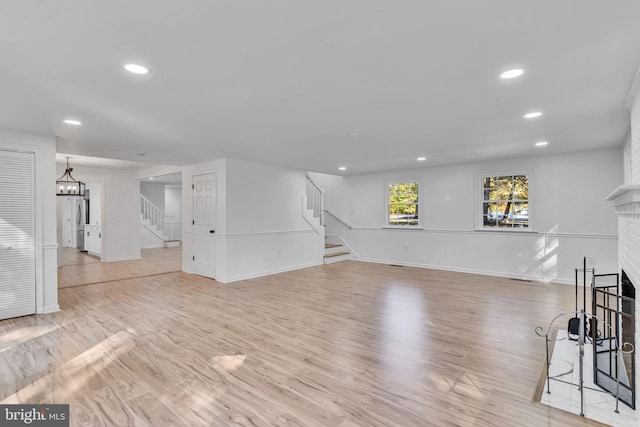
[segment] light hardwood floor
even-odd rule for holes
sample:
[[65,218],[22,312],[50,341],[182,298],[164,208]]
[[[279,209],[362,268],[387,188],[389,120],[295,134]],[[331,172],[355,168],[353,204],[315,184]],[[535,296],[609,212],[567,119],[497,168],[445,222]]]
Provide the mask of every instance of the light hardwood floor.
[[170,248],[154,248],[141,250],[141,259],[116,262],[102,263],[98,257],[90,255],[85,252],[80,252],[72,248],[65,248],[63,252],[63,266],[58,269],[58,288],[62,288],[147,276],[172,272],[178,272],[182,270],[181,246]]
[[546,326],[554,314],[573,309],[572,286],[524,282],[484,276],[355,262],[343,262],[228,284],[183,273],[170,273],[59,289],[62,312],[0,321],[0,401],[4,403],[70,403],[73,426],[227,426],[578,426],[598,424],[532,401],[544,362],[544,341],[533,333],[536,326]]

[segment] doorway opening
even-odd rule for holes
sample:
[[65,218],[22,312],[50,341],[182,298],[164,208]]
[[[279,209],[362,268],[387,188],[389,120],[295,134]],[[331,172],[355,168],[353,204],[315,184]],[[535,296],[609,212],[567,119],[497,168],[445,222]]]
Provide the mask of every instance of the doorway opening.
[[103,185],[99,183],[86,183],[85,196],[57,196],[58,214],[61,218],[62,228],[61,244],[62,248],[62,257],[60,266],[78,265],[101,262],[102,246],[102,192]]

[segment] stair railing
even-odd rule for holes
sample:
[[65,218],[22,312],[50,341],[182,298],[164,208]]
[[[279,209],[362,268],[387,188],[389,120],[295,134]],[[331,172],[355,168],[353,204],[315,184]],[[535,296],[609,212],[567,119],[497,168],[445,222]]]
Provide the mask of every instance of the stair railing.
[[347,221],[343,219],[339,216],[333,212],[327,209],[325,209],[325,212],[334,218],[339,222],[341,223],[350,230],[353,228]]
[[307,209],[312,210],[314,218],[319,218],[320,222],[320,226],[325,224],[324,213],[323,190],[317,185],[313,181],[307,174],[306,179],[305,192],[307,199]]
[[149,221],[149,225],[154,226],[157,233],[151,228],[156,234],[164,239],[165,234],[165,216],[164,212],[150,201],[144,196],[140,194],[142,220]]

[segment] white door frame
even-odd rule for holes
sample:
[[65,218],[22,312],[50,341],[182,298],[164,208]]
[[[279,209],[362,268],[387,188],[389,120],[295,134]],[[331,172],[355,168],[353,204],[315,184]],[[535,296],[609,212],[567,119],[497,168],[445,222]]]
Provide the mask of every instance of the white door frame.
[[[215,228],[217,224],[217,174],[215,170],[213,171],[203,172],[192,175],[193,238],[193,261],[194,273],[200,275],[214,279],[216,274],[216,241]],[[206,180],[201,182],[200,178],[212,176],[209,190],[213,199],[209,202],[200,200],[201,206],[198,205],[199,185],[207,185]],[[201,222],[203,219],[207,219],[208,221]],[[208,191],[205,187],[202,191]]]

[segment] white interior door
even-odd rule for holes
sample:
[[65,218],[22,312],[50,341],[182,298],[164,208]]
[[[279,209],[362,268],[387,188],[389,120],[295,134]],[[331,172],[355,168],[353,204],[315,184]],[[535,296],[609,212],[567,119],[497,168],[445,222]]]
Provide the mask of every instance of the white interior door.
[[216,192],[216,176],[214,172],[209,174],[197,175],[193,176],[193,188],[194,218],[193,222],[194,230],[194,269],[197,274],[215,279],[215,246],[216,238],[215,234],[216,218],[216,207],[217,203]]
[[77,211],[79,207],[78,203],[79,199],[78,197],[57,197],[57,202],[62,204],[62,211],[63,219],[62,217],[63,237],[63,247],[68,247],[77,248],[77,232],[78,228],[77,219]]
[[32,314],[36,313],[35,284],[34,191],[34,155],[29,153],[10,152],[0,150],[0,319]]
[[73,232],[73,226],[71,216],[71,209],[72,209],[70,197],[57,197],[57,203],[61,204],[62,210],[62,227],[63,243],[63,247],[74,247],[73,240],[74,239]]

